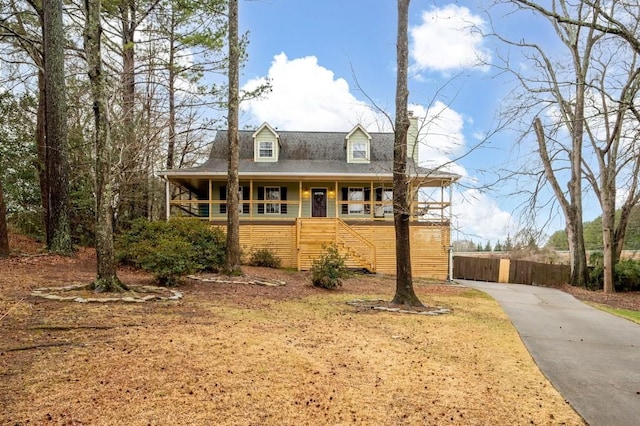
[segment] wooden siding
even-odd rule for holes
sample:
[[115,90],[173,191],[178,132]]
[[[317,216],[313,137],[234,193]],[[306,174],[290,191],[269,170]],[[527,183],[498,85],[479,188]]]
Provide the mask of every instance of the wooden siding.
[[445,228],[440,226],[419,226],[412,224],[411,228],[411,238],[412,270],[414,275],[418,277],[431,277],[445,280],[448,276],[449,262],[448,250],[450,245],[449,228]]
[[[282,224],[274,223],[244,224],[240,226],[240,244],[243,254],[244,260],[248,259],[252,250],[264,249],[268,249],[274,252],[282,261],[282,267],[287,268],[297,268],[297,251],[295,245],[296,236],[295,229],[295,225],[288,222]],[[220,226],[221,229],[226,232],[226,226]]]
[[[281,258],[283,267],[301,270],[310,270],[313,261],[323,254],[327,245],[337,240],[338,228],[336,218],[310,218],[280,223],[263,221],[240,224],[240,244],[246,259],[252,250],[264,248],[270,249]],[[411,237],[412,269],[414,277],[446,279],[448,274],[448,265],[449,227],[431,226],[421,224],[410,226]],[[380,222],[375,224],[367,223],[347,222],[346,224],[375,247],[375,272],[392,275],[396,274],[395,249],[395,231],[393,223]],[[359,258],[357,253],[362,253],[362,248],[350,249],[347,245],[356,243],[343,238],[346,244],[338,246],[342,253],[348,255],[347,267],[361,269],[367,266],[363,258]],[[225,230],[227,226],[221,225],[221,229]]]

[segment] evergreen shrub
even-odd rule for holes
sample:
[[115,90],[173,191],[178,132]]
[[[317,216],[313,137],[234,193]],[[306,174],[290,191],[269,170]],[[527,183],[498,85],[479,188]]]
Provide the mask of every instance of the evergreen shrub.
[[333,243],[325,247],[325,253],[313,261],[311,270],[312,274],[312,284],[316,287],[328,289],[334,289],[342,285],[343,279],[349,277],[350,273],[345,264],[347,257],[341,255],[335,243]]
[[[630,259],[622,259],[614,266],[614,289],[621,292],[640,291],[640,262]],[[604,271],[602,260],[597,255],[595,260],[593,254],[590,259],[594,266],[590,270],[588,288],[592,290],[599,290],[603,289]]]
[[207,224],[196,219],[178,219],[167,222],[161,221],[150,222],[145,219],[137,219],[131,223],[131,227],[128,231],[118,236],[116,243],[116,258],[119,264],[132,266],[153,273],[159,284],[164,285],[177,285],[181,276],[199,271],[216,271],[222,267],[224,262],[226,240],[223,232],[218,228],[213,229]]
[[252,250],[250,254],[249,265],[254,266],[266,267],[273,268],[280,268],[282,263],[280,257],[273,251],[267,248],[262,248],[260,249]]

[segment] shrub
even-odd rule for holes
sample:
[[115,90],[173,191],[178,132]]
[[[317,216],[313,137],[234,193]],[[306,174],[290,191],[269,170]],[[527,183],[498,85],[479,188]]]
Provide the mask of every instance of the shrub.
[[281,259],[271,250],[267,248],[260,248],[262,249],[252,250],[249,259],[249,265],[273,268],[280,268],[281,264]]
[[334,242],[325,248],[325,253],[317,259],[313,261],[311,270],[312,272],[312,284],[317,287],[328,289],[334,289],[342,285],[342,279],[347,278],[350,274],[345,264],[347,257],[341,255]]
[[142,269],[153,273],[155,278],[159,285],[166,286],[173,286],[179,283],[180,277],[197,271],[203,269],[201,264],[196,262],[197,253],[193,245],[182,239],[168,238],[161,238],[155,242],[153,247],[141,252],[138,259],[139,264]]
[[225,249],[225,235],[219,228],[211,229],[207,224],[197,220],[186,219],[174,220],[168,222],[160,221],[150,222],[145,219],[140,219],[132,222],[129,231],[119,236],[116,242],[116,259],[121,264],[133,266],[153,273],[160,285],[175,285],[181,276],[198,271],[207,270],[216,270],[223,265]]
[[[615,290],[624,292],[629,291],[640,291],[640,262],[629,259],[623,259],[616,264],[614,270],[614,286]],[[604,268],[601,263],[596,262],[596,265],[590,270],[588,288],[592,290],[601,290],[603,287]]]
[[614,284],[617,291],[636,291],[640,290],[640,262],[629,259],[625,259],[619,261],[615,268]]
[[225,233],[218,227],[213,228],[205,222],[198,219],[177,219],[169,222],[169,224],[175,231],[180,236],[184,238],[191,243],[196,252],[195,256],[203,266],[202,270],[213,271],[217,271],[223,267],[225,259],[226,239]]

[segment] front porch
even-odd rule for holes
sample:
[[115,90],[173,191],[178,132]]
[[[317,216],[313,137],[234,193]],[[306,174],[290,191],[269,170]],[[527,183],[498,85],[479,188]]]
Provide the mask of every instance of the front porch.
[[[240,222],[257,220],[284,221],[300,218],[337,218],[345,220],[363,220],[375,222],[393,222],[393,196],[390,182],[372,181],[275,181],[249,179],[240,181],[239,201]],[[194,217],[211,221],[226,220],[227,206],[226,181],[211,179],[184,179],[175,177],[166,180],[166,217]],[[449,225],[451,204],[450,179],[434,179],[411,181],[409,191],[411,195],[410,208],[410,221],[428,222],[439,225]]]

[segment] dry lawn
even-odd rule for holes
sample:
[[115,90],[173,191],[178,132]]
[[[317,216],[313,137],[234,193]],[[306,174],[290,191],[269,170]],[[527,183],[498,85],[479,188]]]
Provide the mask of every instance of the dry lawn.
[[[284,287],[188,282],[181,287],[185,298],[177,302],[118,303],[105,305],[47,301],[29,296],[30,289],[90,281],[94,274],[93,252],[85,250],[72,260],[50,256],[18,257],[0,261],[0,424],[115,425],[327,425],[350,424],[377,425],[430,425],[583,424],[578,416],[538,370],[506,316],[494,301],[478,292],[457,286],[418,282],[415,289],[425,303],[452,308],[452,314],[437,316],[398,314],[348,306],[345,302],[358,298],[392,298],[394,281],[385,277],[361,276],[350,279],[341,290],[331,292],[314,289],[305,273],[246,268],[249,275],[286,280]],[[148,276],[124,269],[119,275],[129,283],[148,284]]]

